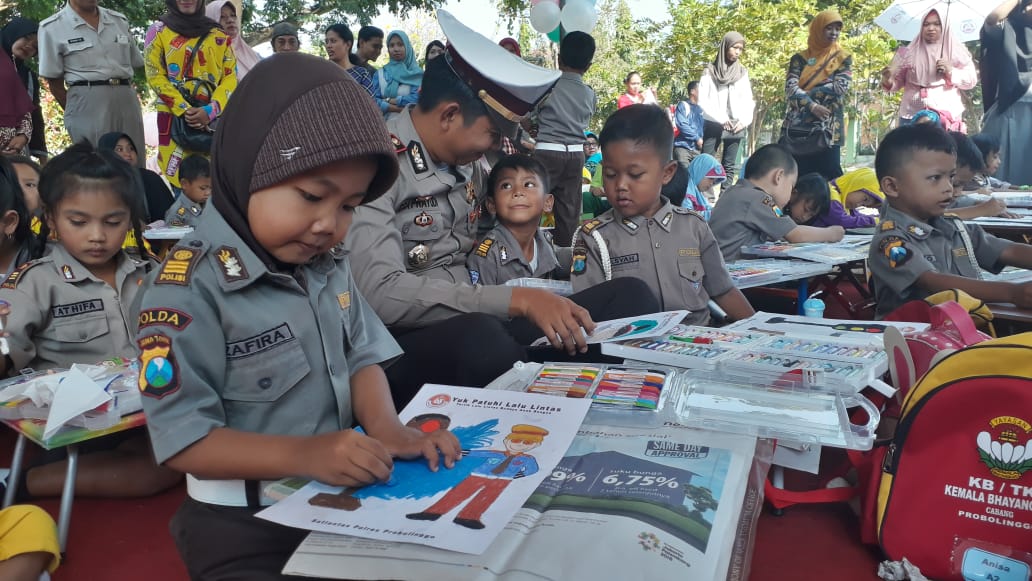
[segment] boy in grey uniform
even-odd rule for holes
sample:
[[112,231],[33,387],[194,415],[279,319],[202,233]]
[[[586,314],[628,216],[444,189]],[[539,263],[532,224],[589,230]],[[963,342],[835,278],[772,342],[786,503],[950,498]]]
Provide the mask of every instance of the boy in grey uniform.
[[758,149],[749,159],[745,169],[745,178],[721,195],[712,213],[709,224],[720,246],[721,253],[726,261],[731,262],[739,259],[743,247],[770,241],[785,240],[793,243],[802,242],[837,242],[844,237],[844,229],[838,225],[821,228],[796,224],[792,218],[784,214],[781,208],[789,203],[798,174],[797,164],[789,152],[781,145],[771,144]]
[[710,318],[708,303],[711,297],[734,320],[754,315],[752,307],[731,280],[712,233],[702,217],[689,210],[674,206],[660,192],[664,183],[671,179],[678,164],[671,159],[673,136],[668,117],[662,109],[651,105],[633,105],[619,110],[609,117],[600,135],[603,158],[601,169],[604,175],[606,196],[613,208],[583,226],[576,234],[571,274],[574,290],[581,290],[620,276],[642,279],[658,297],[664,310],[692,310],[688,323],[706,325]]
[[[141,106],[135,90],[131,84],[135,69],[144,68],[143,57],[131,33],[127,18],[121,13],[98,6],[98,0],[69,0],[68,4],[56,14],[42,21],[38,29],[39,75],[47,79],[50,90],[65,112],[64,118],[65,126],[74,143],[86,138],[95,146],[102,135],[111,132],[127,133],[135,144],[145,144]],[[138,158],[137,166],[143,167],[145,155]]]
[[195,226],[210,196],[211,190],[210,163],[208,159],[201,155],[188,155],[182,162],[179,169],[179,176],[182,192],[176,199],[165,215],[164,222],[169,226]]
[[[197,230],[172,249],[144,292],[139,318],[140,386],[156,460],[187,474],[187,497],[170,526],[191,579],[281,579],[281,569],[305,532],[254,518],[255,511],[271,502],[260,494],[265,481],[297,476],[339,486],[357,486],[390,479],[393,457],[414,458],[425,455],[433,471],[442,463],[450,468],[460,452],[456,438],[444,429],[427,434],[400,424],[382,368],[402,352],[357,290],[346,254],[339,249],[355,207],[384,193],[398,174],[396,157],[378,111],[361,87],[337,66],[323,59],[295,53],[261,61],[245,78],[215,137],[213,152],[216,190],[213,205],[202,214]],[[365,433],[350,428],[360,423]]]
[[346,241],[359,287],[402,346],[406,354],[388,370],[396,405],[403,406],[423,383],[483,386],[528,355],[526,347],[544,334],[555,348],[571,356],[588,353],[583,329],[594,329],[593,318],[603,320],[654,312],[658,305],[639,281],[627,281],[606,285],[581,297],[564,298],[540,289],[471,285],[465,258],[473,250],[484,194],[483,173],[477,162],[486,152],[497,150],[502,133],[513,137],[519,122],[548,92],[560,74],[532,65],[461,24],[448,11],[438,10],[438,19],[449,44],[445,54],[430,61],[424,74],[418,103],[387,122],[402,167],[398,181],[384,196],[358,209]]
[[567,278],[570,264],[570,252],[569,248],[555,249],[550,235],[539,227],[542,214],[550,210],[553,201],[545,168],[538,160],[521,154],[515,154],[503,158],[493,167],[488,183],[487,209],[495,215],[499,223],[476,247],[467,259],[471,284],[498,285],[517,278]]
[[1032,283],[993,282],[981,280],[981,269],[998,272],[1006,265],[1032,269],[1032,246],[1007,241],[985,233],[979,225],[966,224],[946,211],[953,199],[953,180],[956,170],[955,144],[943,130],[928,123],[901,127],[889,133],[878,148],[875,165],[882,190],[887,196],[879,227],[872,241],[868,262],[877,301],[876,315],[881,318],[909,300],[922,299],[941,290],[958,289],[986,302],[1010,302],[1026,308],[1032,307]]

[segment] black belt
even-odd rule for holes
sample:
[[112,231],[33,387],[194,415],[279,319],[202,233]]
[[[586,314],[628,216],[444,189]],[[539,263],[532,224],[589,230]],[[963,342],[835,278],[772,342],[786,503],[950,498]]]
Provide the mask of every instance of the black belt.
[[91,87],[96,86],[117,86],[128,85],[131,83],[131,79],[125,78],[123,79],[114,78],[110,79],[97,81],[78,81],[69,83],[69,87],[87,86]]

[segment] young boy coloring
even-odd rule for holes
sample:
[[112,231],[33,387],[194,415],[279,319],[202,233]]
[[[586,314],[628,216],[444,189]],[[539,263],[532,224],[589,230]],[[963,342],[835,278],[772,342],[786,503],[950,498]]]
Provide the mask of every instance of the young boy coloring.
[[180,165],[179,176],[182,193],[168,210],[163,221],[169,226],[195,226],[198,219],[211,193],[212,186],[211,182],[210,163],[206,157],[199,155],[190,155],[185,158]]
[[656,295],[665,310],[686,309],[692,311],[689,324],[707,324],[710,318],[708,302],[711,298],[733,319],[743,319],[755,312],[730,278],[710,228],[698,213],[674,205],[660,193],[663,185],[671,179],[678,165],[671,157],[673,136],[669,119],[662,108],[639,103],[621,109],[609,117],[600,135],[603,156],[602,167],[606,196],[613,208],[586,224],[576,233],[571,272],[574,291],[579,291],[612,278],[631,277],[644,281]]
[[513,279],[524,277],[549,278],[569,268],[569,250],[566,248],[566,269],[561,266],[550,237],[539,228],[542,214],[552,208],[553,197],[548,191],[547,173],[543,165],[535,159],[521,154],[514,154],[501,159],[493,168],[487,185],[490,196],[487,201],[488,210],[496,216],[499,223],[474,249],[466,261],[472,284],[497,285]]
[[954,198],[953,185],[957,164],[955,144],[943,130],[930,124],[899,127],[887,135],[877,151],[876,170],[887,201],[880,224],[871,244],[869,263],[878,304],[876,313],[880,318],[908,301],[922,298],[943,290],[959,289],[986,302],[1011,302],[1023,307],[1032,307],[1032,283],[1019,284],[981,280],[981,269],[998,272],[1006,265],[1032,269],[1032,246],[1010,242],[987,234],[977,225],[966,224],[954,216],[945,214]]
[[771,144],[758,149],[749,159],[744,172],[746,178],[722,194],[713,210],[709,225],[716,237],[725,261],[735,261],[740,257],[742,247],[770,241],[785,240],[792,243],[807,242],[836,242],[842,239],[845,230],[840,226],[821,228],[798,224],[790,217],[784,214],[781,208],[790,202],[793,189],[798,178],[798,167],[791,154],[783,146]]

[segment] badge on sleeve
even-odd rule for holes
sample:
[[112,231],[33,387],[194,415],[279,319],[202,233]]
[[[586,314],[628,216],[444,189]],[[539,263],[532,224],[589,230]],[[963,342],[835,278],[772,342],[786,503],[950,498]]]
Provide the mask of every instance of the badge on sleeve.
[[902,239],[896,236],[890,236],[885,238],[880,242],[879,249],[888,259],[890,267],[895,268],[899,267],[906,263],[910,258],[912,253],[905,245]]
[[9,275],[0,286],[0,288],[7,289],[16,289],[20,278],[31,268],[39,263],[35,261],[30,261],[20,266]]
[[587,256],[585,248],[575,248],[573,252],[571,271],[572,274],[583,274],[586,270],[586,258]]
[[141,311],[138,320],[138,327],[141,329],[157,325],[168,326],[180,331],[184,330],[192,321],[192,317],[185,313],[176,309],[164,308],[149,308]]
[[479,283],[480,279],[480,275],[479,271],[475,270],[470,270],[470,276],[471,284],[475,286]]
[[166,259],[161,268],[155,281],[155,284],[172,284],[182,286],[189,286],[191,276],[200,256],[200,253],[192,249],[178,247],[173,249],[170,255]]
[[408,144],[408,155],[414,172],[420,174],[429,170],[428,164],[422,150],[422,146],[418,142],[413,140]]
[[143,395],[160,399],[177,391],[180,386],[180,379],[177,365],[172,350],[172,342],[170,338],[161,334],[156,334],[139,339],[138,344],[141,350],[138,386]]
[[216,256],[222,268],[223,275],[227,283],[230,283],[248,279],[249,276],[241,261],[241,257],[236,249],[228,246],[223,246],[216,251]]

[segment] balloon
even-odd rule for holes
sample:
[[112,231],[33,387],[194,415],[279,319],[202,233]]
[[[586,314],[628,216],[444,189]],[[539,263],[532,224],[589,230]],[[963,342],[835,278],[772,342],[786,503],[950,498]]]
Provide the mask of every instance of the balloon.
[[561,22],[563,27],[567,32],[578,31],[590,33],[594,27],[598,19],[598,15],[593,5],[592,0],[568,0],[561,12]]
[[549,39],[549,40],[555,43],[559,43],[561,39],[561,32],[560,27],[557,27],[546,35]]
[[546,33],[556,28],[560,24],[561,14],[558,3],[546,2],[540,2],[531,8],[530,13],[530,23],[535,30],[540,33]]

